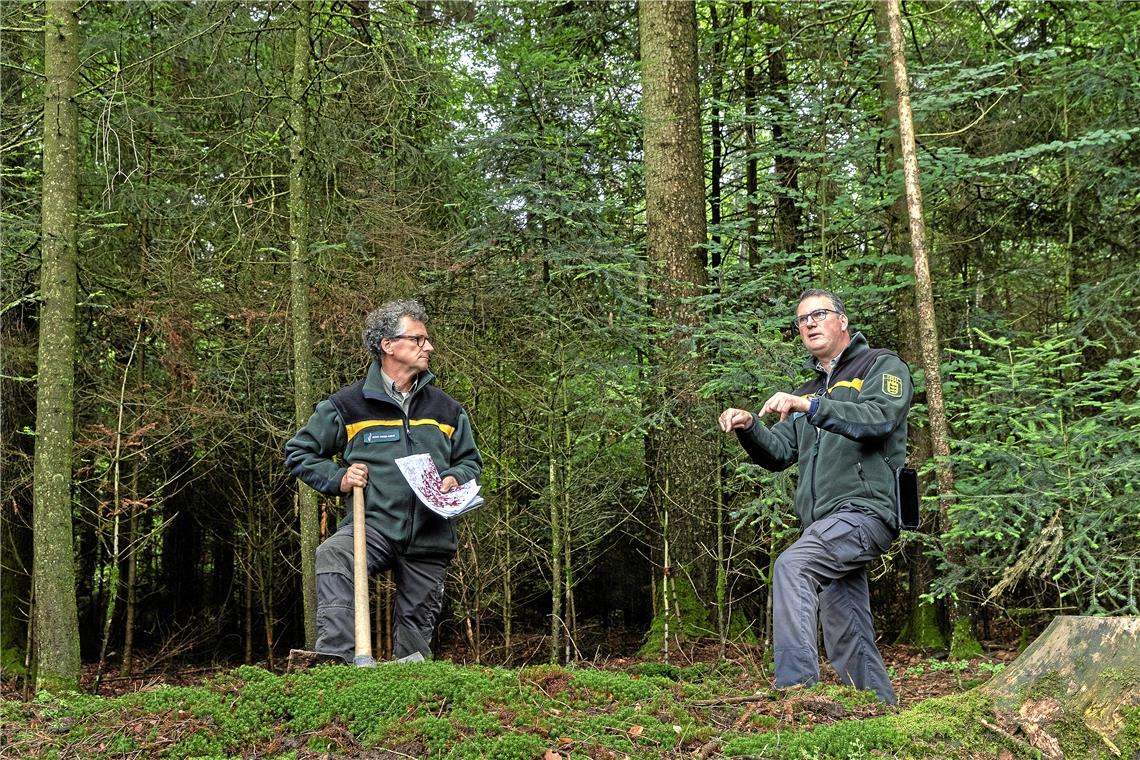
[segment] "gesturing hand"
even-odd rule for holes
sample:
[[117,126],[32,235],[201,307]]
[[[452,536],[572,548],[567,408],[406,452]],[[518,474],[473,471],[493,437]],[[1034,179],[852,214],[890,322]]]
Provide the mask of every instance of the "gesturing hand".
[[753,415],[746,410],[734,408],[727,408],[721,414],[718,420],[721,430],[726,433],[736,429],[746,430],[752,426],[753,422]]
[[779,391],[768,399],[757,415],[761,417],[772,412],[779,413],[781,422],[790,414],[794,412],[808,412],[810,408],[810,401],[806,398]]

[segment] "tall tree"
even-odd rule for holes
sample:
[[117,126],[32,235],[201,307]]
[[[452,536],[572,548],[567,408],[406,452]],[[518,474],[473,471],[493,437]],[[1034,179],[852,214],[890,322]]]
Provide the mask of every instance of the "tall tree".
[[[898,121],[906,191],[908,220],[915,275],[915,293],[918,312],[919,336],[926,383],[926,394],[932,449],[936,459],[940,520],[944,530],[950,527],[949,509],[954,491],[954,478],[950,457],[950,435],[943,394],[940,361],[940,350],[927,246],[922,193],[917,155],[899,0],[884,0],[890,39],[890,55],[898,103]],[[956,656],[967,657],[981,652],[960,603],[955,601],[951,606],[953,633],[952,647]]]
[[707,239],[704,175],[697,79],[697,31],[695,5],[691,2],[640,2],[639,8],[646,199],[646,253],[655,278],[651,298],[656,325],[653,340],[654,395],[649,404],[662,412],[647,441],[648,486],[662,531],[664,600],[671,597],[674,572],[683,567],[700,590],[710,590],[711,573],[702,572],[701,545],[706,545],[699,516],[715,513],[710,452],[715,451],[709,421],[701,416],[697,395],[700,364],[693,336],[701,318],[692,300],[706,291],[707,279],[703,252]]
[[45,7],[44,52],[45,87],[44,106],[41,263],[36,436],[34,475],[34,556],[33,565],[36,687],[51,690],[76,689],[79,680],[80,656],[72,530],[72,495],[73,409],[77,275],[77,170],[78,114],[76,99],[79,63],[78,3],[73,0],[49,0]]
[[768,41],[767,49],[768,77],[769,93],[781,106],[771,125],[774,148],[774,173],[778,190],[774,198],[773,239],[773,248],[780,253],[794,253],[801,247],[803,240],[798,186],[799,162],[796,156],[796,147],[792,144],[786,122],[795,118],[789,102],[792,90],[789,81],[785,51],[786,39],[791,36],[786,29],[788,23],[783,11],[771,5],[767,10],[769,23],[780,32],[781,39]]
[[[293,5],[296,17],[293,66],[290,94],[292,105],[289,122],[292,129],[290,145],[289,199],[291,314],[293,353],[294,422],[298,428],[305,424],[313,406],[309,294],[310,279],[308,258],[310,215],[307,187],[309,157],[308,130],[309,115],[308,100],[311,67],[310,42],[312,6],[310,0],[300,0]],[[317,493],[297,481],[296,501],[299,513],[304,625],[306,648],[312,649],[316,639],[316,596],[315,553],[319,538]]]
[[[874,4],[877,47],[881,49],[879,86],[882,109],[883,145],[880,171],[885,183],[881,247],[883,255],[892,257],[910,248],[910,240],[907,228],[907,197],[902,174],[902,152],[898,124],[898,96],[891,53],[890,29],[885,2]],[[910,573],[908,585],[910,614],[900,637],[904,642],[936,649],[945,649],[945,640],[937,624],[935,605],[919,600],[929,585],[931,569],[930,559],[922,555],[917,543],[906,543],[910,556]],[[899,288],[896,294],[900,344],[899,353],[912,366],[921,365],[922,358],[914,289]],[[911,425],[910,432],[912,455],[907,458],[920,467],[930,458],[930,436],[924,426]]]

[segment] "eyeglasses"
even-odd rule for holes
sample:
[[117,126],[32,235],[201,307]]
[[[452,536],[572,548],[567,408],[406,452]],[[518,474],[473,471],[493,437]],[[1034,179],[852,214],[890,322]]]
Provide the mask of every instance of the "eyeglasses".
[[402,335],[388,338],[391,340],[395,340],[406,339],[414,341],[418,347],[422,348],[426,342],[430,342],[428,335]]
[[804,325],[809,323],[816,324],[826,320],[829,314],[841,314],[843,313],[832,309],[824,309],[820,308],[796,317],[792,321],[793,328],[798,330]]

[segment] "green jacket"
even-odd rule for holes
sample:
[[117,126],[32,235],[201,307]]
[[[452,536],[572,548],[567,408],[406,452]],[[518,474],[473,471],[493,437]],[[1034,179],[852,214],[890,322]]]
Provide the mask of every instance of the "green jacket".
[[768,429],[755,417],[749,430],[737,430],[738,438],[753,461],[767,469],[778,472],[798,462],[799,478],[795,496],[795,509],[804,528],[846,505],[872,510],[897,532],[894,470],[905,463],[907,417],[913,394],[912,380],[906,363],[892,351],[870,348],[862,334],[856,332],[829,376],[811,359],[803,365],[817,375],[792,393],[806,397],[819,397],[811,413],[796,413]]
[[[306,425],[285,446],[285,463],[290,472],[315,490],[328,495],[341,495],[340,482],[350,464],[363,461],[370,471],[365,492],[365,517],[367,524],[377,530],[406,555],[454,555],[458,541],[452,521],[436,515],[417,499],[394,460],[411,454],[430,453],[441,477],[454,476],[460,484],[477,478],[483,465],[466,412],[458,402],[432,384],[433,376],[429,370],[420,374],[406,413],[383,389],[379,364],[373,361],[365,379],[343,388],[318,404]],[[344,495],[349,508],[341,526],[351,523],[351,496]]]

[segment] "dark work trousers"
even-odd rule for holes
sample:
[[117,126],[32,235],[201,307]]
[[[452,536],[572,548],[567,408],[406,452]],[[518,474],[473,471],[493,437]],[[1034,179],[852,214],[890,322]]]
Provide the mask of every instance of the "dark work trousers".
[[866,564],[878,557],[888,548],[894,537],[893,530],[876,514],[844,508],[810,525],[796,542],[776,559],[772,584],[775,672],[775,687],[815,684],[820,678],[817,641],[817,612],[823,628],[826,653],[842,683],[875,692],[884,703],[896,704],[897,700],[875,641],[871,612]]
[[[367,566],[369,575],[388,569],[393,569],[396,591],[393,618],[393,657],[398,659],[418,652],[425,658],[432,658],[430,645],[434,624],[442,606],[443,584],[450,557],[407,557],[398,552],[386,538],[366,525]],[[317,651],[341,656],[348,663],[353,662],[355,647],[355,630],[353,570],[353,527],[348,523],[320,544],[316,552],[317,594]]]

